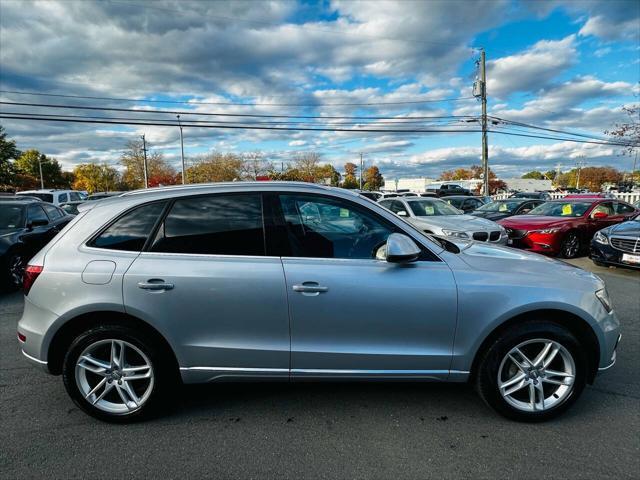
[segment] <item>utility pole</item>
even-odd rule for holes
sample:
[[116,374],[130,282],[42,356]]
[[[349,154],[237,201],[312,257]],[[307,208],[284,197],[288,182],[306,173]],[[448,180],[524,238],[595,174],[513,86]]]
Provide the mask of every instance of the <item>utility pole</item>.
[[576,162],[576,166],[578,170],[577,172],[576,183],[576,189],[579,189],[580,177],[581,170],[585,163],[583,160],[578,160],[580,161]]
[[42,167],[41,156],[38,157],[39,169],[41,184],[41,189],[44,190],[44,185]]
[[182,127],[180,121],[180,115],[177,115],[180,133],[181,151],[182,173],[182,182],[183,186],[186,183],[185,168],[184,152],[183,141],[183,132]]
[[484,195],[486,196],[490,195],[489,188],[489,177],[488,154],[487,131],[487,102],[486,79],[485,52],[484,48],[481,49],[480,62],[481,102],[482,106],[482,158]]
[[359,181],[359,188],[361,191],[363,186],[362,183],[363,165],[363,154],[361,151],[360,156],[360,162]]
[[148,184],[147,159],[147,153],[145,136],[144,133],[141,137],[143,142],[143,152],[144,158],[143,163],[144,185],[144,189],[148,188]]

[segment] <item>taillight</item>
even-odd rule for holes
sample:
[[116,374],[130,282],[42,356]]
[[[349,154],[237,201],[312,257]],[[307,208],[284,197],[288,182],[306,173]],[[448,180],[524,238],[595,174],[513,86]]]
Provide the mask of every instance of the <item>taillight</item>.
[[25,296],[28,295],[31,288],[41,272],[43,271],[43,266],[33,265],[28,265],[25,270],[23,277],[23,291]]
[[17,335],[18,339],[21,343],[25,343],[26,341],[26,336],[23,334],[19,332],[17,332]]

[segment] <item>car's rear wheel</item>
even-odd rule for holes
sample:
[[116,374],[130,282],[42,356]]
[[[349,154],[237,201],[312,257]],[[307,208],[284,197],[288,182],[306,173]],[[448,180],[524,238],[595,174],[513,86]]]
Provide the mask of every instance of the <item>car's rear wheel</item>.
[[574,403],[580,395],[586,383],[588,365],[584,350],[573,334],[567,329],[559,324],[543,321],[528,321],[508,329],[499,336],[482,355],[475,373],[476,387],[485,402],[503,416],[516,420],[534,422],[548,420],[562,413]]
[[563,239],[561,243],[560,254],[563,258],[571,259],[577,257],[581,250],[581,246],[579,237],[576,232],[568,232]]
[[22,287],[23,278],[26,265],[26,261],[21,251],[15,251],[10,253],[7,260],[7,274],[6,283],[10,290],[18,289]]
[[66,389],[75,403],[87,413],[101,420],[122,423],[142,420],[156,413],[165,402],[175,377],[160,347],[133,329],[117,325],[103,325],[90,330],[77,337],[70,346],[63,363],[63,378]]

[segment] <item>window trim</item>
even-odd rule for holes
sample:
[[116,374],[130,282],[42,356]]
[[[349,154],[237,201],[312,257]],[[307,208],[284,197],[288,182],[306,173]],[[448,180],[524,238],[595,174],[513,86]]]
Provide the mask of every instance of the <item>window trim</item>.
[[[372,209],[346,198],[314,192],[284,191],[276,191],[272,197],[272,209],[273,219],[276,226],[282,228],[286,228],[286,221],[281,207],[280,198],[282,196],[317,197],[321,199],[327,199],[339,202],[343,202],[350,207],[354,207],[354,210],[365,212],[394,233],[401,233],[408,236],[414,240],[420,249],[421,253],[417,261],[442,262],[442,259],[427,247],[425,246],[423,241],[417,239],[415,235],[408,232],[393,222]],[[281,250],[272,253],[283,259],[320,260],[326,261],[355,262],[361,262],[365,261],[374,262],[380,262],[382,260],[361,258],[300,257],[291,255],[283,255]],[[399,200],[404,204],[406,202]]]

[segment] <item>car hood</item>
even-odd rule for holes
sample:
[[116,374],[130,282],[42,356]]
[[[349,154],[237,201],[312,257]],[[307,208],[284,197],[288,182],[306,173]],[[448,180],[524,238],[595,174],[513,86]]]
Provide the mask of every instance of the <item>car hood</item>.
[[498,212],[489,212],[475,211],[472,215],[480,218],[484,218],[493,221],[501,220],[501,219],[509,217],[511,215],[510,213]]
[[446,229],[466,231],[472,231],[495,230],[499,229],[495,222],[482,218],[464,214],[462,215],[433,216],[427,217],[420,217],[412,218],[413,222],[420,226],[425,226],[429,227],[433,226]]
[[628,221],[609,227],[605,229],[609,235],[619,235],[635,237],[640,237],[640,221],[632,220],[634,221]]
[[526,215],[521,215],[517,216],[514,216],[504,219],[499,222],[503,226],[516,229],[534,229],[544,227],[556,227],[565,225],[572,220],[576,220],[581,217],[556,217],[548,216]]
[[454,242],[461,250],[459,256],[467,265],[476,270],[497,272],[512,271],[518,271],[524,277],[541,275],[547,278],[553,278],[557,280],[559,276],[566,277],[566,281],[577,280],[593,283],[595,289],[604,288],[604,283],[597,275],[565,262],[539,254],[483,242],[467,242],[454,240]]

